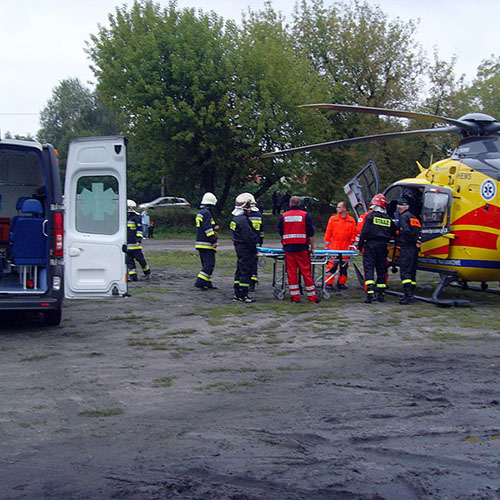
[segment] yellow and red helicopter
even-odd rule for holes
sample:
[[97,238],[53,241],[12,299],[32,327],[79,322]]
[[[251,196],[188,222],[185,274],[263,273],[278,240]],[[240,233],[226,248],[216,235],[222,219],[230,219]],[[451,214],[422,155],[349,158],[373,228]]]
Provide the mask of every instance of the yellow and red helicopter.
[[[422,220],[423,245],[419,254],[419,269],[439,273],[441,279],[431,298],[416,297],[440,305],[463,305],[469,301],[460,299],[440,300],[439,295],[444,287],[450,284],[458,284],[464,289],[473,289],[493,291],[488,289],[488,282],[500,282],[500,123],[491,116],[481,113],[470,113],[455,119],[424,113],[370,107],[335,104],[308,104],[299,107],[362,113],[420,120],[447,125],[433,128],[404,131],[345,139],[282,150],[264,154],[266,158],[297,152],[419,134],[459,133],[461,138],[450,157],[436,162],[426,168],[417,162],[420,172],[416,177],[403,179],[391,184],[384,192],[387,199],[388,214],[396,217],[396,200],[403,195],[410,199],[410,210]],[[379,176],[375,163],[371,161],[356,177],[343,187],[357,216],[369,209],[367,203],[375,193],[379,192]],[[392,251],[393,261],[397,262],[397,252],[395,246]],[[480,282],[480,287],[469,286],[469,282]]]

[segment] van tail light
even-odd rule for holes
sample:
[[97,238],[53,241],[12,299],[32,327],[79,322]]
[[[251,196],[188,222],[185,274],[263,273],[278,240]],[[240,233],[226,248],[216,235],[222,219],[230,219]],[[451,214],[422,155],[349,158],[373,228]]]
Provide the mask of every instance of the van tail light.
[[56,212],[54,215],[54,256],[59,257],[63,257],[63,235],[64,231],[63,214],[62,212]]

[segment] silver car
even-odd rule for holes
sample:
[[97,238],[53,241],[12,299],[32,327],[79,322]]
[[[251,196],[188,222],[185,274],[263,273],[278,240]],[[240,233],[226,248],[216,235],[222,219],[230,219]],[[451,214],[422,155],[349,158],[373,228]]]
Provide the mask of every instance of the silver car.
[[191,207],[190,203],[184,198],[169,196],[164,197],[160,197],[150,202],[140,204],[138,208],[143,210],[146,209],[158,208],[160,207],[165,208],[188,209]]

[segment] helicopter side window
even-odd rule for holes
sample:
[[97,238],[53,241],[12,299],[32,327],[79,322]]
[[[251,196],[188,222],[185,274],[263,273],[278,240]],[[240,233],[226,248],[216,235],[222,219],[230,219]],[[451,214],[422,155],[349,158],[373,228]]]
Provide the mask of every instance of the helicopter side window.
[[448,208],[449,197],[447,193],[439,192],[426,192],[424,198],[424,203],[422,213],[422,220],[425,225],[444,225]]

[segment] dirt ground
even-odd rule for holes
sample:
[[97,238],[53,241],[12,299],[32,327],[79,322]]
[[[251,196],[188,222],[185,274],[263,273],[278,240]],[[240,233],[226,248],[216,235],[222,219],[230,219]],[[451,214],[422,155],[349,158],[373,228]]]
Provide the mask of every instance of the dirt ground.
[[[269,262],[262,270],[256,304],[239,305],[232,302],[231,270],[218,268],[214,275],[218,290],[202,292],[192,288],[197,269],[153,268],[154,280],[131,285],[131,297],[98,302],[65,301],[62,326],[47,328],[30,315],[4,315],[0,331],[0,431],[0,499],[193,499],[206,500],[500,499],[500,392],[498,387],[500,340],[500,324],[497,318],[498,296],[466,292],[473,303],[465,308],[439,308],[422,302],[405,308],[392,296],[384,303],[362,304],[363,293],[350,270],[349,289],[317,305],[275,300],[270,286]],[[189,243],[146,242],[149,253],[167,248],[189,249]]]

